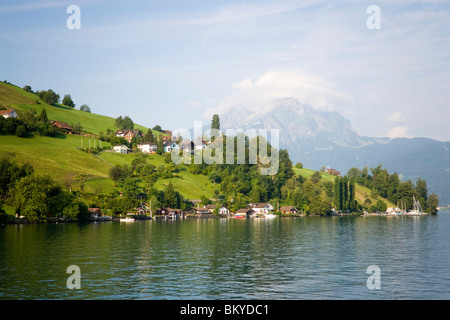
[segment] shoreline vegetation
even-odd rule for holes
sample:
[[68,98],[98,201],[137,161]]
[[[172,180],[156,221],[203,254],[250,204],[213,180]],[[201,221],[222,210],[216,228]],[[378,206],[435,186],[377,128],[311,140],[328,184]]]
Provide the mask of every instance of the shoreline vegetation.
[[[0,144],[2,148],[0,155],[0,222],[24,223],[89,221],[92,216],[118,218],[129,215],[137,216],[170,207],[177,214],[216,205],[209,213],[219,217],[219,209],[224,208],[233,213],[246,212],[255,204],[267,203],[271,207],[263,213],[283,211],[279,208],[291,208],[278,215],[285,217],[287,212],[305,216],[363,216],[367,213],[406,212],[413,210],[417,199],[424,211],[435,215],[440,202],[435,193],[429,194],[426,181],[422,179],[402,181],[396,172],[390,173],[380,165],[374,168],[352,168],[344,175],[333,169],[323,167],[317,171],[304,168],[300,162],[293,164],[286,149],[275,149],[264,137],[232,136],[220,135],[225,148],[219,149],[213,147],[216,137],[205,135],[196,138],[204,143],[200,151],[192,146],[184,162],[176,165],[166,147],[185,142],[181,136],[172,136],[172,132],[157,125],[150,129],[135,125],[128,116],[115,119],[93,114],[84,105],[83,110],[76,110],[74,102],[66,94],[63,104],[59,104],[59,95],[50,90],[33,92],[29,86],[21,88],[8,83],[0,83],[0,110],[6,110],[5,115],[15,111],[16,117],[0,117]],[[258,158],[255,164],[250,159],[252,144],[259,150],[267,150],[266,157],[271,157],[274,152],[278,154],[276,166],[279,170],[269,175],[261,174],[267,165],[263,158]],[[226,148],[233,145],[234,162],[225,164],[207,162],[204,157],[219,156],[228,160]],[[211,129],[220,132],[220,118],[216,113],[211,120]],[[153,144],[156,150],[146,153],[139,149],[138,144]],[[139,133],[139,129],[144,131],[127,141],[119,132]],[[64,122],[75,117],[82,121],[71,126]],[[125,153],[119,153],[112,148],[117,145],[124,146]],[[243,163],[238,161],[241,151],[245,158]],[[195,161],[200,154],[201,162]]]

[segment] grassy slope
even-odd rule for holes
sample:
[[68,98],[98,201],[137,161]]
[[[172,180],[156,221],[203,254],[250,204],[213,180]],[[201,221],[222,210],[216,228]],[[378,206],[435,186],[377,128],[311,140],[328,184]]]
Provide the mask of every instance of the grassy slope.
[[[93,147],[95,139],[83,138],[79,136],[63,135],[56,138],[43,137],[27,138],[20,138],[13,136],[0,136],[0,150],[14,152],[19,163],[30,163],[38,174],[48,174],[57,181],[61,181],[72,172],[78,177],[82,175],[88,178],[85,182],[86,191],[109,194],[115,187],[112,180],[107,177],[111,165],[130,165],[135,156],[134,154],[125,155],[106,152],[102,152],[97,157],[76,149],[82,147],[89,147],[89,139]],[[115,119],[110,117],[85,112],[58,104],[54,106],[47,105],[35,94],[26,92],[22,89],[16,86],[0,82],[0,105],[12,107],[19,111],[24,111],[34,108],[38,114],[45,107],[49,119],[62,121],[72,124],[80,123],[85,131],[97,134],[108,129],[116,130]],[[193,174],[187,171],[181,171],[172,179],[159,179],[154,186],[159,189],[163,189],[170,181],[184,197],[190,199],[198,199],[203,195],[213,199],[215,186],[206,176]],[[356,191],[356,198],[362,204],[366,198],[370,198],[374,204],[377,200],[370,197],[370,190],[357,184]],[[162,156],[150,155],[148,162],[156,166],[161,165],[166,165]],[[308,178],[315,172],[314,170],[293,168],[296,173]],[[323,179],[334,183],[334,177],[321,172]],[[146,131],[145,127],[136,124],[136,128]],[[389,206],[393,206],[389,201],[382,199]],[[102,147],[110,145],[102,141]]]
[[[118,129],[115,124],[115,119],[111,117],[85,112],[59,104],[52,106],[48,105],[35,94],[29,93],[14,85],[6,84],[2,82],[0,85],[0,105],[2,105],[15,108],[18,112],[35,108],[37,114],[39,114],[44,107],[46,109],[47,115],[50,120],[59,120],[74,125],[78,123],[82,125],[83,130],[91,133],[98,134],[101,132],[105,132],[109,128],[116,131]],[[141,125],[135,124],[135,129],[139,129],[144,132],[145,132],[149,129]]]
[[[369,189],[359,184],[356,184],[355,196],[359,204],[364,204],[365,199],[370,199],[374,205],[376,202],[378,200],[370,196],[371,192]],[[294,167],[294,172],[299,175],[303,176],[305,178],[310,178],[316,171],[308,169],[299,169]],[[334,183],[336,177],[320,171],[321,176],[322,176],[322,180],[329,181]],[[379,199],[385,202],[388,207],[395,207],[395,205],[388,200],[384,198],[380,197]]]

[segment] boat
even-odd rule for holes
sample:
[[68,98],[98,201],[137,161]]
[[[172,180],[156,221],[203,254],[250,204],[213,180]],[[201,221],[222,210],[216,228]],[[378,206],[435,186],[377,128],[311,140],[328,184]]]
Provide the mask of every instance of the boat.
[[413,210],[412,210],[408,212],[407,211],[407,215],[426,215],[426,213],[424,213],[422,209],[419,201],[418,200],[416,201],[414,194],[413,197]]
[[275,218],[278,216],[276,214],[270,213],[269,214],[265,214],[264,217],[267,218]]
[[120,218],[120,222],[134,222],[135,220],[135,218],[131,217],[127,217],[125,218]]

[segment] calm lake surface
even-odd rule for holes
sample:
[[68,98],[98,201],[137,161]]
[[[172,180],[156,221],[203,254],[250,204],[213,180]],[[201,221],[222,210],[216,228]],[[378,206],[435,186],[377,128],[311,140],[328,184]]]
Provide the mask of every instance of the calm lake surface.
[[[115,222],[20,225],[0,225],[0,299],[271,299],[450,299],[450,212],[440,212],[438,216],[422,217],[360,217],[248,219],[202,219],[178,221],[138,221],[129,223]],[[77,265],[81,272],[81,289],[68,290],[66,283],[69,275],[66,271],[69,265]],[[373,265],[379,266],[381,288],[370,290],[367,286],[367,268]]]

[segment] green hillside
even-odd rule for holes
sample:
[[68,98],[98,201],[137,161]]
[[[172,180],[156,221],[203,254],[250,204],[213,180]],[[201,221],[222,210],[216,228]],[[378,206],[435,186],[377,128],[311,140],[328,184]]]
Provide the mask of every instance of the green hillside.
[[[387,199],[380,197],[376,199],[371,196],[371,191],[367,188],[359,184],[356,184],[355,197],[359,204],[364,204],[365,199],[370,199],[372,203],[376,203],[377,200],[381,200],[389,207],[395,207],[395,205]],[[309,169],[300,169],[294,167],[293,169],[296,174],[300,175],[305,178],[310,178],[316,171]],[[324,172],[319,172],[321,175],[321,180],[325,181],[329,181],[334,183],[335,179],[335,176],[329,174]]]
[[[93,194],[110,194],[119,192],[121,187],[114,182],[109,176],[110,169],[116,165],[132,167],[133,160],[141,155],[139,153],[127,154],[119,154],[105,150],[98,153],[90,152],[89,148],[101,147],[106,150],[111,147],[109,143],[100,140],[96,138],[77,135],[60,134],[55,137],[39,136],[24,138],[8,135],[0,135],[0,149],[3,154],[7,152],[15,154],[15,159],[19,164],[30,163],[34,168],[35,172],[41,175],[48,175],[65,187],[77,191]],[[37,94],[31,93],[11,84],[0,83],[0,106],[15,108],[19,114],[33,108],[38,115],[42,108],[46,109],[48,119],[66,122],[73,125],[79,123],[85,132],[96,135],[109,129],[116,130],[115,119],[111,117],[85,112],[59,104],[53,106],[45,103]],[[192,173],[183,166],[179,166],[170,178],[159,178],[152,186],[159,190],[164,190],[169,183],[186,199],[214,198],[220,188],[206,175]],[[378,200],[370,196],[370,190],[360,185],[356,185],[356,199],[362,205],[367,198],[374,203]],[[169,166],[162,155],[152,154],[146,156],[146,162],[158,168]],[[314,170],[293,168],[295,173],[309,179],[315,172]],[[335,177],[325,173],[321,173],[322,181],[334,182]],[[149,187],[137,177],[137,184],[144,189]],[[149,129],[139,125],[134,125],[145,132]],[[394,205],[388,201],[381,199],[389,207]]]
[[[16,161],[20,164],[29,163],[34,167],[36,173],[52,177],[55,181],[74,180],[73,190],[81,189],[81,181],[83,181],[83,191],[108,194],[115,190],[114,183],[109,177],[109,170],[114,165],[131,165],[132,160],[137,156],[133,154],[125,155],[104,151],[96,155],[80,150],[91,147],[110,147],[109,143],[93,138],[84,137],[76,135],[60,135],[56,137],[36,136],[32,138],[21,138],[14,136],[0,136],[0,148],[2,153],[7,152],[14,153]],[[19,114],[33,108],[38,115],[44,107],[49,119],[62,121],[74,125],[78,123],[82,126],[83,131],[96,135],[109,129],[117,130],[114,118],[98,114],[85,112],[59,104],[53,106],[47,104],[36,94],[28,92],[12,84],[0,82],[0,106],[14,108]],[[212,199],[214,186],[206,176],[192,174],[188,172],[181,172],[173,178],[157,180],[155,187],[162,190],[170,181],[184,197],[190,199],[200,199],[203,195]],[[149,157],[148,162],[156,166],[166,164],[163,157],[155,154]],[[146,132],[148,128],[135,124],[135,128]]]
[[[45,108],[49,119],[54,120],[62,121],[72,125],[79,123],[81,124],[83,131],[95,134],[99,134],[101,132],[105,132],[108,128],[114,131],[118,129],[115,123],[115,119],[107,116],[81,111],[77,109],[65,106],[61,104],[57,104],[53,106],[47,104],[36,94],[27,92],[21,88],[8,83],[0,82],[0,105],[16,109],[19,113],[25,111],[32,109],[35,109],[38,115],[44,107]],[[135,129],[139,129],[145,132],[149,129],[141,125],[135,124]]]

